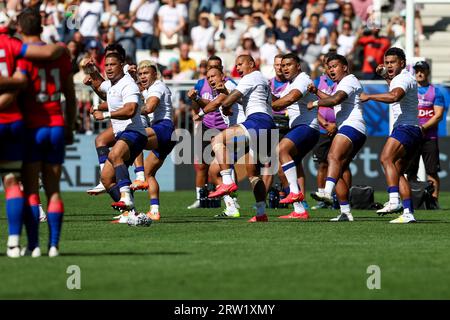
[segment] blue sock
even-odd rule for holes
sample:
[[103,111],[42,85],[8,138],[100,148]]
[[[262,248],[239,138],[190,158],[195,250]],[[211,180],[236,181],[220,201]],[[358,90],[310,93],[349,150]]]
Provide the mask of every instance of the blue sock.
[[403,205],[404,209],[408,209],[409,211],[409,213],[413,214],[414,212],[413,204],[411,199],[405,199],[401,202],[403,202]]
[[35,194],[28,195],[27,204],[25,205],[24,216],[24,222],[26,229],[28,241],[28,249],[32,250],[39,246],[39,214],[40,216],[39,207],[40,200],[39,199],[39,195]]
[[108,190],[108,192],[111,197],[115,202],[119,201],[121,196],[120,193],[120,189],[118,185],[119,184],[116,184]]
[[96,148],[96,152],[97,150],[99,164],[104,164],[106,161],[108,157],[109,152],[109,148],[105,146],[100,147]]
[[54,200],[49,203],[47,217],[49,228],[49,248],[53,246],[58,247],[62,225],[63,220],[64,208],[62,200]]
[[159,199],[150,199],[150,205],[159,205]]
[[135,173],[139,172],[143,172],[144,171],[144,167],[142,166],[138,167],[137,166],[134,170]]
[[124,164],[117,166],[114,168],[116,177],[117,184],[119,187],[120,188],[125,186],[129,186],[131,183],[127,166]]
[[6,207],[7,217],[8,221],[9,235],[20,235],[23,221],[23,217],[25,205],[25,199],[23,193],[20,189],[20,185],[15,185],[5,190],[6,196]]

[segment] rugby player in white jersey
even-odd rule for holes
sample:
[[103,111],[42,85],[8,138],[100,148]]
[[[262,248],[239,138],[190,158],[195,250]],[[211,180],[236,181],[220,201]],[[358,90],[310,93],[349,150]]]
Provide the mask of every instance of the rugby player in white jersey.
[[108,158],[101,173],[101,180],[106,189],[114,201],[112,205],[113,208],[121,211],[134,209],[134,204],[133,197],[130,191],[131,182],[129,177],[128,168],[142,151],[147,143],[147,135],[140,117],[140,108],[139,104],[140,92],[138,87],[132,78],[125,75],[123,70],[124,62],[123,58],[120,54],[114,53],[110,53],[106,56],[105,65],[105,69],[108,80],[103,82],[98,89],[106,93],[107,103],[108,110],[104,108],[104,105],[99,106],[100,110],[95,111],[93,115],[96,120],[100,120],[111,119],[111,122],[116,142],[108,154]]
[[150,127],[146,128],[147,136],[147,142],[145,148],[150,151],[144,162],[145,174],[149,188],[148,189],[150,201],[150,208],[147,213],[147,217],[153,220],[160,220],[159,201],[159,185],[155,177],[156,173],[172,150],[176,143],[172,139],[172,135],[175,129],[173,121],[173,107],[171,97],[171,92],[165,83],[158,79],[158,68],[156,64],[147,60],[139,62],[138,69],[138,75],[145,103],[142,109],[142,114],[147,115],[152,115],[152,121]]
[[[206,78],[212,89],[213,99],[206,104],[202,101],[198,101],[198,104],[202,107],[198,114],[194,115],[193,121],[200,121],[205,114],[219,110],[224,120],[228,127],[241,123],[245,121],[245,114],[242,105],[238,103],[234,103],[231,108],[231,113],[225,114],[221,107],[222,101],[223,103],[229,93],[237,87],[234,81],[226,81],[226,80],[221,67],[211,67],[207,72]],[[221,213],[215,216],[218,217],[230,217],[235,218],[240,217],[239,206],[237,203],[237,199],[233,199],[230,195],[227,194],[222,197],[227,208]],[[220,176],[220,167],[215,158],[209,166],[209,175],[215,185],[219,185],[223,182]],[[188,91],[188,97],[192,100],[198,100],[198,93],[195,89]],[[234,174],[231,174],[232,178],[234,182]]]
[[402,215],[389,222],[394,223],[408,223],[416,221],[413,214],[414,210],[411,198],[411,191],[409,183],[404,175],[410,161],[418,150],[422,140],[423,135],[418,122],[418,94],[417,83],[414,77],[405,69],[406,63],[406,58],[402,49],[394,47],[387,50],[384,57],[384,64],[377,67],[376,71],[381,74],[385,74],[385,78],[389,86],[389,92],[378,94],[362,94],[360,99],[364,102],[370,100],[391,104],[394,118],[393,130],[388,138],[381,154],[380,159],[384,169],[388,187],[389,201],[384,208],[377,211],[377,213],[384,214],[402,211],[402,205],[400,202],[400,195],[403,201],[403,211]]
[[288,53],[283,56],[281,64],[284,76],[288,83],[287,87],[282,92],[280,98],[272,102],[272,108],[275,110],[280,110],[287,107],[289,119],[289,124],[290,130],[280,142],[278,147],[280,162],[283,171],[289,183],[290,192],[286,198],[280,200],[280,204],[293,204],[294,208],[293,212],[287,215],[281,216],[278,218],[291,219],[306,219],[310,218],[302,203],[305,194],[300,189],[298,183],[297,169],[302,169],[302,160],[305,155],[312,150],[318,140],[320,135],[316,108],[308,110],[307,103],[318,99],[308,91],[308,87],[312,84],[312,81],[306,73],[301,71],[300,60],[296,54]]
[[319,199],[329,205],[333,204],[332,194],[335,189],[340,206],[341,214],[330,221],[353,221],[353,217],[350,211],[349,196],[349,191],[350,185],[343,177],[343,173],[348,167],[351,161],[361,148],[365,142],[366,138],[366,126],[363,117],[362,107],[360,101],[360,95],[362,91],[362,87],[359,81],[354,75],[349,73],[348,62],[344,56],[337,54],[333,54],[328,57],[327,63],[329,70],[329,74],[333,82],[338,83],[334,94],[330,96],[312,86],[310,87],[310,91],[316,93],[321,98],[317,101],[308,103],[308,108],[327,107],[334,108],[336,119],[336,123],[338,130],[335,138],[333,139],[327,159],[328,163],[328,167],[324,193]]
[[[106,100],[106,94],[98,89],[105,80],[97,69],[94,61],[90,58],[85,58],[80,62],[80,66],[86,74],[86,76],[83,81],[84,84],[90,86],[100,99]],[[96,136],[95,144],[101,172],[107,159],[110,147],[114,145],[115,141],[114,134],[111,126]],[[148,186],[144,176],[143,159],[142,154],[136,158],[135,167],[136,178],[131,187],[134,190],[146,190]],[[109,44],[105,49],[105,55],[112,52],[116,52],[125,58],[126,54],[124,48],[118,43]],[[86,192],[91,195],[98,195],[107,191],[101,182],[93,188],[88,189]],[[123,68],[125,75],[133,77],[136,72],[136,66],[125,64]],[[143,121],[144,127],[148,126],[146,123],[147,119],[146,117],[140,117]],[[94,105],[91,109],[91,114],[95,111],[96,107]]]
[[[223,181],[215,190],[208,195],[212,198],[225,195],[237,190],[237,186],[233,181],[230,166],[233,162],[227,146],[234,142],[234,138],[245,135],[248,139],[251,146],[257,145],[258,140],[264,141],[265,143],[270,144],[270,131],[275,128],[272,115],[271,102],[271,92],[268,81],[264,77],[261,72],[257,70],[255,60],[249,55],[239,55],[236,60],[236,68],[241,77],[238,86],[230,93],[222,104],[221,108],[225,114],[229,114],[233,104],[240,100],[245,111],[246,119],[243,123],[229,127],[214,138],[213,145],[213,151],[221,169],[220,173]],[[269,220],[265,212],[265,205],[266,191],[265,186],[260,176],[258,161],[258,153],[251,147],[249,153],[249,160],[246,164],[247,174],[251,184],[256,201],[256,215],[249,220],[249,222],[265,222]]]

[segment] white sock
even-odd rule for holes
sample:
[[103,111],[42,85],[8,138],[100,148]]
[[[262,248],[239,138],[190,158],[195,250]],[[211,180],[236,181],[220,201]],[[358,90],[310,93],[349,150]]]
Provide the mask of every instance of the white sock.
[[145,181],[145,176],[143,171],[138,171],[140,172],[136,172],[136,180],[143,181]]
[[222,175],[223,184],[224,184],[228,185],[233,183],[233,181],[231,177],[231,169],[228,169],[220,171],[221,177]]
[[325,186],[324,193],[327,194],[331,195],[332,194],[335,187],[335,182],[331,181],[328,181],[327,179]]
[[294,212],[299,213],[304,213],[306,211],[304,207],[301,202],[297,201],[299,202],[294,202],[293,205],[294,208]]
[[232,199],[230,195],[226,195],[222,197],[226,206],[227,210],[231,211],[235,211],[236,209],[235,203],[233,199]]
[[323,195],[325,191],[325,189],[323,188],[318,188],[318,193],[321,195]]
[[151,213],[155,214],[159,212],[159,205],[151,205],[150,208]]
[[[296,194],[300,192],[297,181],[297,170],[296,166],[291,164],[294,164],[294,161],[290,161],[282,165],[283,171],[289,183],[290,192],[294,193]],[[284,168],[285,166],[289,166],[289,168],[285,170]]]
[[346,203],[348,204],[340,204],[340,210],[342,214],[346,214],[350,213],[350,204]]
[[235,172],[234,168],[230,168],[231,172],[231,178],[234,184],[236,181],[235,176]]
[[390,192],[389,195],[389,202],[391,205],[398,206],[400,202],[400,196],[398,192]]
[[265,201],[261,201],[256,203],[256,215],[259,216],[264,215],[265,213],[265,205],[266,207]]
[[125,187],[121,187],[120,190],[121,196],[120,201],[129,202],[133,202],[132,196],[131,195],[129,186],[123,186]]
[[200,193],[201,187],[196,187],[196,199],[199,200],[200,200]]
[[8,237],[7,246],[10,247],[15,247],[19,246],[19,240],[20,236],[18,235],[9,235]]
[[101,173],[105,165],[105,163],[100,163],[100,171]]

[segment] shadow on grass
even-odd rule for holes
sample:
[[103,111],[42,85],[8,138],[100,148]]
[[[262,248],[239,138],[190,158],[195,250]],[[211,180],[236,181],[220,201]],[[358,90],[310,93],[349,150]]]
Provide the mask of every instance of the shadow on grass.
[[176,256],[189,255],[192,253],[186,252],[172,252],[162,251],[160,252],[101,252],[97,253],[93,252],[88,252],[84,253],[80,252],[73,252],[63,253],[62,252],[61,257],[78,257],[101,256],[159,256],[157,255],[164,256]]

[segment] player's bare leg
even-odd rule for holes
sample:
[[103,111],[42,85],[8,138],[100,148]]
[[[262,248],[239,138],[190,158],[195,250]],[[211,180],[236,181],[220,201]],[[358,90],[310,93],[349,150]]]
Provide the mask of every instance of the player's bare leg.
[[140,190],[147,190],[149,185],[148,184],[145,178],[144,165],[144,158],[143,153],[140,153],[136,158],[134,162],[134,167],[135,167],[134,171],[136,175],[135,179],[130,187],[133,191]]

